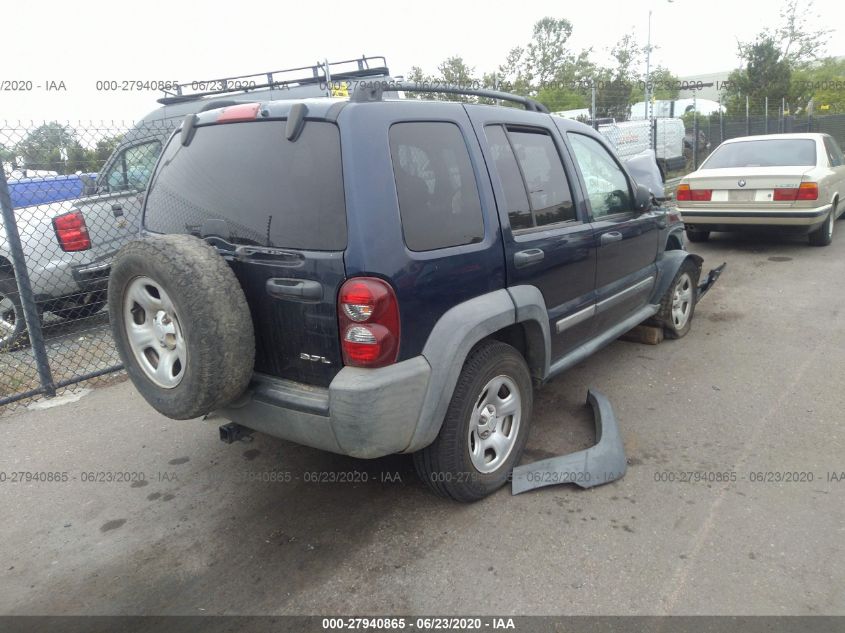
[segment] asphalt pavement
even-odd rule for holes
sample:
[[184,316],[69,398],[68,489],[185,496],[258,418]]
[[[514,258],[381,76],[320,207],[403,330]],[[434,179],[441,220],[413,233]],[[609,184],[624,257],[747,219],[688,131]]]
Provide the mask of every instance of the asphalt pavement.
[[564,484],[512,497],[507,488],[480,502],[466,506],[433,496],[417,481],[407,455],[363,462],[255,435],[252,442],[223,445],[217,438],[218,420],[176,422],[156,414],[127,383],[91,390],[74,401],[0,418],[0,538],[0,613],[5,614],[720,614],[845,614],[845,460],[842,404],[845,381],[845,221],[839,221],[832,246],[812,249],[801,239],[753,239],[720,235],[708,243],[691,245],[709,268],[728,261],[723,277],[700,304],[689,336],[655,346],[617,341],[539,390],[525,462],[590,446],[593,441],[592,418],[584,399],[590,386],[611,398],[624,438],[630,468],[622,480],[586,491]]

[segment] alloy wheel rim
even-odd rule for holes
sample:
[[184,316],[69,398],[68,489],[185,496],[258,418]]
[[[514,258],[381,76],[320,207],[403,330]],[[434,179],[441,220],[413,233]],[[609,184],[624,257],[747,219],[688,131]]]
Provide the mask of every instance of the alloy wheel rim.
[[124,323],[128,341],[137,362],[148,379],[158,386],[167,389],[175,388],[183,379],[187,362],[187,348],[176,309],[170,297],[160,284],[148,277],[136,277],[128,285],[124,297]]
[[475,469],[482,473],[490,473],[496,471],[508,458],[512,452],[518,436],[521,420],[521,394],[514,380],[504,375],[499,375],[490,380],[481,391],[475,403],[471,416],[468,434],[468,442],[470,458]]
[[687,273],[683,273],[676,284],[673,293],[673,298],[671,312],[671,316],[674,327],[679,330],[683,328],[689,319],[692,307],[693,299],[693,286],[691,278]]

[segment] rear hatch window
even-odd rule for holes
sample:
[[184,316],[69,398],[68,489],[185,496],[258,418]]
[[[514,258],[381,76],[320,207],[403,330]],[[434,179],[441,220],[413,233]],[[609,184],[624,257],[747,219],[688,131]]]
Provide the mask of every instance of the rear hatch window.
[[187,148],[176,135],[166,148],[150,186],[145,209],[145,227],[154,233],[189,233],[207,239],[225,253],[232,249],[218,245],[218,237],[239,247],[237,256],[226,257],[241,285],[252,315],[256,342],[255,371],[315,386],[327,386],[342,365],[336,308],[338,290],[345,278],[343,258],[347,237],[339,132],[335,124],[309,120],[294,143],[285,138],[285,121],[256,121],[200,126]]
[[165,150],[158,171],[150,187],[145,215],[145,227],[156,233],[190,233],[201,235],[212,233],[234,243],[284,248],[337,251],[345,249],[347,237],[338,127],[328,122],[308,122],[296,142],[285,140],[285,121],[255,121],[240,123],[211,125],[198,128],[190,145],[184,147],[175,136]]

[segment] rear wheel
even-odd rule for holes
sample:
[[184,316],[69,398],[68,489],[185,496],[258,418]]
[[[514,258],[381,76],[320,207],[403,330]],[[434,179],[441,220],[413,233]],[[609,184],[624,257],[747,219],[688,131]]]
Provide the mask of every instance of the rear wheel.
[[437,493],[464,502],[474,501],[491,494],[507,482],[513,468],[521,457],[527,439],[533,399],[531,378],[526,362],[515,348],[497,341],[485,341],[472,351],[463,367],[439,435],[431,445],[413,455],[418,475]]
[[694,230],[690,229],[686,229],[686,235],[690,242],[704,242],[708,240],[710,235],[709,231]]
[[834,224],[836,209],[834,206],[831,210],[822,226],[809,234],[809,244],[813,246],[826,246],[831,243],[834,230]]

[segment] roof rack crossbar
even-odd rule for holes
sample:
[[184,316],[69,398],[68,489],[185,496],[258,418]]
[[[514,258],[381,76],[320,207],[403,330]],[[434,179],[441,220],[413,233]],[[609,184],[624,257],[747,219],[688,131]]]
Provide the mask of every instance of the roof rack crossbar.
[[395,81],[383,82],[378,80],[357,82],[349,99],[354,102],[381,101],[384,90],[392,91],[440,93],[482,97],[516,103],[524,106],[526,110],[544,113],[549,113],[548,107],[539,102],[530,98],[506,92],[488,89],[476,89],[450,85],[444,85],[432,86],[424,83]]
[[[163,90],[164,96],[158,101],[162,103],[182,101],[199,97],[230,92],[244,92],[258,88],[263,88],[286,85],[308,81],[312,83],[328,76],[354,76],[361,72],[369,73],[373,70],[370,65],[371,60],[381,62],[374,68],[386,70],[386,60],[384,56],[363,56],[360,58],[350,59],[333,62],[323,61],[311,66],[303,66],[260,73],[189,82],[178,84],[169,89]],[[209,91],[191,92],[184,91],[198,85],[220,85],[222,89]],[[347,64],[356,64],[357,68],[343,72],[332,73],[331,68],[341,66]],[[301,72],[305,75],[297,78],[277,78],[276,75]],[[258,77],[267,83],[247,86],[242,85]],[[234,82],[238,87],[229,87]],[[304,73],[310,71],[309,75]]]

